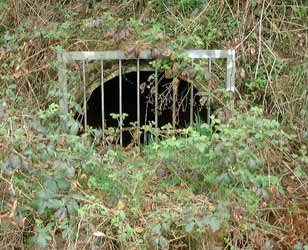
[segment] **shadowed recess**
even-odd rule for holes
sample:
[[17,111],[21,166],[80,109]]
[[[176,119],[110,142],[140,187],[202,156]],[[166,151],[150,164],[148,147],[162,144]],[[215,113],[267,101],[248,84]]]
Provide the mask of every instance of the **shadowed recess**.
[[[140,124],[141,126],[155,120],[155,102],[154,79],[154,72],[148,71],[140,71]],[[122,112],[129,115],[125,118],[123,128],[131,127],[131,123],[137,122],[137,72],[132,72],[122,75]],[[172,79],[166,79],[162,73],[158,77],[158,128],[168,123],[172,124],[172,99],[173,95],[172,86]],[[104,95],[105,100],[104,104],[105,114],[105,127],[117,127],[119,122],[111,117],[111,113],[119,114],[119,77],[116,77],[104,83]],[[178,82],[176,101],[176,128],[181,128],[188,127],[190,123],[190,84],[182,80]],[[94,128],[102,128],[102,122],[101,87],[97,87],[92,93],[87,103],[87,124]],[[194,87],[194,120],[197,114],[204,122],[206,115],[205,109],[200,106],[200,98],[197,94],[197,91]],[[123,134],[123,145],[129,144],[132,138],[129,132],[125,131]]]

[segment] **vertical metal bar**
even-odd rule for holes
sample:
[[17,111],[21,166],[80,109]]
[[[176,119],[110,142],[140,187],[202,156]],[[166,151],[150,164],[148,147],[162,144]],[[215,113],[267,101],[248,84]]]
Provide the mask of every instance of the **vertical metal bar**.
[[[190,125],[192,128],[193,124],[193,114],[194,116],[193,112],[194,98],[194,90],[193,85],[194,84],[190,83],[191,84],[190,93]],[[192,58],[192,66],[193,68],[193,63],[194,61]]]
[[210,123],[211,111],[211,100],[210,96],[208,96],[206,104],[207,114],[207,123],[209,124]]
[[195,117],[193,117],[194,113],[193,111],[194,99],[194,90],[193,85],[194,84],[190,83],[191,84],[190,93],[190,125],[192,128],[194,120],[193,118]]
[[84,104],[83,102],[84,116],[84,129],[86,132],[87,122],[87,106],[86,89],[86,73],[85,66],[85,62],[83,59],[82,63],[83,79],[83,100]]
[[101,61],[101,101],[102,123],[102,134],[103,146],[105,143],[105,106],[104,89],[104,63],[105,62]]
[[176,99],[177,85],[176,87],[177,81],[176,83],[177,79],[175,79],[173,89],[172,107],[172,122],[173,130],[175,130],[176,126]]
[[63,115],[63,119],[61,122],[62,130],[65,131],[66,129],[66,118],[65,118],[68,113],[68,106],[67,83],[66,68],[66,64],[63,59],[63,56],[60,52],[58,55],[58,79],[60,84],[61,94],[60,104],[61,114]]
[[234,92],[235,90],[234,76],[235,70],[235,51],[233,50],[231,50],[230,53],[227,58],[227,72],[226,87],[228,91],[230,91]]
[[212,60],[210,57],[208,60],[208,69],[210,81],[212,78],[211,74],[212,68]]
[[122,108],[122,62],[120,58],[119,63],[119,105],[120,121],[120,144],[122,147],[123,143],[123,135],[122,131],[123,125]]
[[233,109],[234,107],[234,97],[233,93],[235,90],[235,69],[235,50],[230,50],[229,53],[229,55],[227,59],[227,87],[226,85],[227,90],[231,92],[230,95],[230,99],[228,104],[229,108]]
[[155,130],[157,134],[158,126],[158,68],[156,65],[155,70]]
[[[145,119],[144,122],[146,126],[147,119],[148,107],[148,103],[146,106],[145,117]],[[144,131],[144,136],[143,134],[144,138],[144,143],[146,146],[147,142],[147,133],[148,132]]]
[[236,66],[235,61],[236,59],[235,54],[235,50],[232,50],[232,72],[230,82],[230,87],[232,92],[236,91],[235,90],[235,70]]
[[[207,121],[208,125],[210,123],[211,109],[211,99],[210,94],[207,99],[206,105],[207,113]],[[212,60],[210,57],[208,60],[208,66],[209,80],[211,83],[212,79]]]
[[137,128],[138,126],[137,133],[138,145],[140,145],[140,59],[137,59]]

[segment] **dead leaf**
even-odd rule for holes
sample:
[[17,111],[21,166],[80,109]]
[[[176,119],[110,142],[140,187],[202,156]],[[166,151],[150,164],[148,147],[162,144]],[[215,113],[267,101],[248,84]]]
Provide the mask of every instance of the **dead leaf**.
[[21,72],[20,71],[16,71],[13,75],[15,79],[19,79],[21,75]]
[[242,68],[241,67],[240,75],[242,79],[245,79],[246,77],[246,73],[244,69]]
[[147,192],[151,192],[151,189],[149,183],[146,181],[143,182],[144,191]]
[[78,186],[77,182],[72,181],[71,184],[71,190],[75,192],[76,191],[77,191]]
[[14,217],[16,212],[18,201],[16,200],[14,200],[13,204],[9,206],[11,206],[11,212],[9,216],[10,218]]
[[149,203],[146,203],[144,207],[143,206],[143,210],[146,212],[149,212],[153,210],[153,203],[151,202],[147,202]]
[[211,203],[209,201],[208,205],[208,209],[211,211],[214,211],[215,210],[215,206]]
[[136,228],[135,226],[135,231],[138,233],[142,233],[146,230],[142,227],[138,226]]
[[130,250],[137,250],[138,249],[137,245],[134,244],[130,246],[129,249]]
[[142,82],[144,83],[140,84],[140,88],[139,86],[141,94],[143,94],[145,90],[146,86],[146,82]]
[[105,233],[98,231],[96,232],[95,233],[94,231],[93,236],[98,237],[104,237],[107,235]]
[[124,210],[126,206],[125,207],[125,203],[121,200],[119,200],[117,205],[117,209],[120,210]]
[[291,187],[292,186],[288,186],[286,189],[289,194],[293,194],[295,192],[295,188]]
[[24,228],[25,227],[26,217],[24,217],[16,221],[15,225],[16,223],[16,227],[17,226],[20,228]]

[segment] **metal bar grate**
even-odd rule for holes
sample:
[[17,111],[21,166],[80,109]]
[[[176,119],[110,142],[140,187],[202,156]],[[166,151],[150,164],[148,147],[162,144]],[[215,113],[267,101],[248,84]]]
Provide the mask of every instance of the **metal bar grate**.
[[[65,121],[65,117],[68,113],[68,91],[66,71],[67,69],[66,64],[72,61],[81,61],[82,63],[83,100],[84,124],[84,129],[87,129],[87,105],[86,62],[91,61],[100,61],[101,65],[100,69],[101,77],[101,98],[102,132],[102,138],[105,139],[105,130],[107,126],[105,119],[105,104],[104,81],[104,61],[118,60],[119,88],[119,98],[120,144],[123,145],[123,112],[122,108],[123,104],[122,81],[122,60],[136,60],[137,80],[137,139],[138,137],[137,143],[140,144],[140,128],[141,124],[140,109],[140,60],[148,60],[155,59],[156,55],[166,56],[163,51],[156,49],[152,50],[141,50],[139,55],[128,56],[124,51],[120,50],[95,52],[96,51],[72,52],[63,52],[58,54],[58,76],[61,87],[61,91],[62,95],[60,101],[61,110]],[[228,50],[186,50],[187,57],[191,59],[192,68],[194,64],[194,59],[208,59],[208,69],[210,80],[212,80],[212,60],[222,58],[227,60],[226,75],[226,89],[234,93],[235,89],[234,75],[235,73],[235,50],[230,49]],[[158,69],[155,65],[155,84],[154,88],[155,94],[155,105],[154,109],[155,121],[155,132],[158,128],[158,87],[159,83],[158,78]],[[175,79],[173,83],[172,102],[172,126],[175,130],[176,122],[177,82],[179,80]],[[190,125],[193,125],[194,119],[194,89],[191,83],[190,92]],[[208,96],[206,104],[207,112],[207,120],[209,123],[211,110],[210,103],[211,103],[210,96]],[[147,140],[146,135],[143,140]]]
[[105,141],[105,105],[104,88],[104,63],[105,62],[101,61],[101,104],[102,120],[102,133],[103,145]]
[[[193,84],[191,84],[190,93],[190,126],[194,125],[193,124],[193,112],[194,96],[194,91]],[[193,60],[192,58],[192,68],[193,66],[194,58]]]
[[86,130],[87,126],[87,105],[86,88],[86,75],[85,62],[83,59],[82,63],[82,67],[83,83],[83,101],[84,117],[84,130]]
[[120,145],[124,144],[123,143],[123,119],[122,114],[123,116],[122,111],[122,62],[120,58],[119,63],[119,106],[120,122]]
[[158,126],[158,68],[159,67],[155,66],[155,89],[154,87],[155,95],[155,112],[154,110],[155,114],[155,132],[156,140],[158,140],[157,134]]
[[[211,96],[209,95],[206,102],[207,116],[207,121],[208,125],[210,123],[211,109]],[[210,57],[208,60],[208,68],[209,76],[209,80],[212,81],[212,60]]]
[[[129,60],[133,59],[150,60],[156,58],[152,55],[156,55],[160,54],[162,56],[169,56],[163,52],[152,50],[141,50],[139,54],[131,56],[127,56],[125,51],[119,50],[115,50],[113,51],[86,51],[66,52],[62,52],[63,63],[66,63],[70,61],[95,60]],[[189,50],[186,50],[187,56],[188,58],[197,59],[203,59],[214,58],[212,59],[226,58],[235,59],[235,50],[231,49],[225,50],[198,50],[193,49]]]
[[172,95],[173,93],[172,102],[172,126],[174,131],[176,127],[176,107],[177,91],[177,78],[174,82],[173,80],[173,87],[172,85],[173,90]]
[[137,138],[139,146],[140,144],[140,123],[141,125],[140,118],[140,59],[137,59]]

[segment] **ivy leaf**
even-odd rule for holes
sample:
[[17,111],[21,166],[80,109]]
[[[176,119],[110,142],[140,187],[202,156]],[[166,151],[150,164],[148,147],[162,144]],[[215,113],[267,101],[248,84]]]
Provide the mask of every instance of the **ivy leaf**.
[[170,157],[170,154],[168,150],[162,150],[158,152],[160,158],[167,159]]
[[206,216],[204,217],[199,221],[200,225],[206,226],[206,225],[210,226],[210,227],[214,233],[220,229],[220,222],[216,217],[212,216]]
[[197,222],[199,227],[203,227],[207,225],[209,225],[209,216],[204,216],[206,217],[203,217],[199,220]]
[[47,146],[47,149],[48,155],[52,157],[52,155],[53,157],[55,153],[55,149],[54,145],[51,144]]
[[51,241],[51,237],[47,234],[48,233],[43,232],[39,233],[39,234],[37,238],[37,241],[36,242],[38,246],[44,249],[45,249],[46,245],[47,247],[47,243],[50,239]]
[[224,220],[228,220],[230,216],[229,210],[223,205],[222,204],[218,204],[217,208],[218,212],[217,215],[220,219]]
[[150,240],[151,245],[156,246],[158,246],[160,241],[160,237],[151,237]]
[[56,181],[57,184],[59,189],[64,190],[69,190],[70,188],[70,183],[67,181],[63,179],[60,179]]
[[211,216],[209,221],[209,225],[211,228],[213,232],[215,232],[219,230],[220,228],[220,221],[216,218],[217,217]]
[[21,167],[21,160],[19,156],[15,155],[14,155],[10,157],[11,166],[14,170],[22,168]]
[[43,187],[44,185],[45,189],[51,192],[56,192],[58,191],[58,187],[56,181],[52,178],[49,176],[45,177],[44,177],[43,181],[44,181]]
[[47,201],[47,207],[53,209],[57,209],[63,207],[63,202],[62,204],[61,200],[55,199],[51,199]]
[[39,214],[43,214],[47,205],[46,202],[46,201],[39,199],[37,199],[33,201],[32,206],[33,208],[37,210]]
[[294,250],[302,250],[303,248],[303,246],[301,242],[297,242],[293,247]]
[[69,129],[69,133],[73,135],[77,135],[79,130],[80,124],[78,122],[74,121],[73,121],[68,125]]
[[295,168],[295,176],[298,178],[300,178],[304,175],[302,170],[300,166],[299,166]]
[[162,225],[158,224],[156,225],[151,229],[151,233],[154,235],[160,235],[161,233],[161,226]]
[[2,168],[4,172],[10,172],[10,162],[8,158],[5,158],[3,161],[2,167],[0,168]]
[[69,166],[65,163],[60,161],[56,161],[54,165],[54,166],[56,170],[55,172],[55,176],[58,180],[59,179],[66,177],[70,178],[74,177],[75,173],[75,172],[74,168]]
[[55,217],[61,220],[65,219],[67,216],[67,209],[64,207],[62,207],[58,209],[55,213]]
[[41,228],[43,227],[36,227],[37,236],[36,239],[36,244],[38,245],[39,249],[46,249],[48,243],[52,238],[50,234],[50,232],[52,225],[50,224],[46,225],[48,226]]
[[37,198],[41,200],[47,200],[51,199],[55,197],[55,192],[54,192],[51,190],[42,190],[37,193]]
[[169,248],[169,242],[165,237],[161,236],[159,238],[159,243],[161,247],[162,250],[168,250]]
[[14,155],[7,158],[3,161],[2,167],[3,171],[7,173],[11,173],[18,169],[20,169],[22,164],[21,159],[18,155]]
[[190,233],[193,231],[195,223],[193,222],[191,222],[185,225],[185,232]]
[[170,222],[164,222],[162,225],[162,229],[166,232],[170,232],[170,225],[171,227]]
[[197,142],[196,147],[199,151],[200,153],[204,153],[207,146],[205,143],[198,143]]
[[79,208],[78,204],[74,199],[70,199],[66,202],[66,206],[69,214],[73,214],[77,213],[77,212]]

